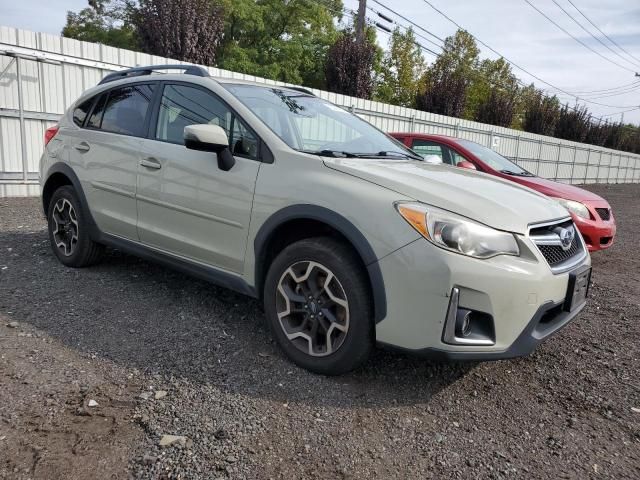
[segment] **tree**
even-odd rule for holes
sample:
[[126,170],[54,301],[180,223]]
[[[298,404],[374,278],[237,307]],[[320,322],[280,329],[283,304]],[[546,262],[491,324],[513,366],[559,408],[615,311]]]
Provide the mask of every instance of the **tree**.
[[321,2],[309,0],[260,0],[225,0],[226,20],[223,43],[218,64],[221,68],[287,82],[320,88],[325,87],[325,70],[324,65],[327,53],[340,35],[334,22],[335,12],[342,12],[342,2],[338,0],[325,0]]
[[579,142],[583,142],[589,133],[591,121],[591,117],[586,106],[571,108],[566,103],[560,111],[554,132],[554,137]]
[[376,46],[369,41],[357,42],[355,32],[345,31],[330,48],[327,54],[325,69],[326,88],[330,91],[361,98],[370,99],[372,95],[374,86],[373,70],[376,54]]
[[541,90],[532,95],[527,104],[523,124],[524,130],[528,132],[552,136],[560,114],[559,102],[556,96],[551,97],[546,96]]
[[467,95],[467,90],[478,64],[479,50],[473,37],[467,32],[459,29],[453,37],[446,37],[442,53],[437,59],[426,71],[421,80],[421,88],[416,100],[417,107],[426,111],[450,116],[461,117],[465,110]]
[[402,106],[409,107],[414,106],[419,87],[420,78],[425,68],[425,61],[420,48],[417,44],[413,30],[410,28],[403,34],[398,27],[393,32],[389,42],[389,49],[385,55],[382,65],[380,77],[380,82],[377,87],[375,96],[377,100]]
[[138,49],[137,37],[134,26],[129,22],[128,13],[128,5],[122,1],[106,0],[90,0],[87,7],[76,13],[68,11],[66,24],[63,28],[62,36],[88,42],[99,43],[113,47],[129,49]]
[[505,127],[510,127],[513,121],[516,109],[516,92],[496,87],[491,89],[488,97],[479,103],[475,116],[475,121]]
[[495,60],[485,59],[480,62],[477,67],[471,71],[471,81],[467,93],[467,99],[465,109],[464,118],[480,121],[477,117],[478,110],[481,105],[486,105],[491,95],[496,99],[500,97],[504,100],[510,98],[516,98],[518,93],[518,84],[517,77],[513,74],[510,64],[502,58]]
[[147,53],[205,65],[213,65],[215,61],[217,52],[221,44],[224,25],[223,20],[223,10],[221,6],[211,0],[140,0],[138,9],[133,16],[134,22],[142,49]]

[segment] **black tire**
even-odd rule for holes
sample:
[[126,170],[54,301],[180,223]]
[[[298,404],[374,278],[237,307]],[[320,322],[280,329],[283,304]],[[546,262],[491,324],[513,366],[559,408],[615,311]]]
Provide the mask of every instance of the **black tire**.
[[[277,256],[269,267],[264,288],[264,304],[266,318],[273,335],[279,345],[288,357],[296,364],[310,371],[326,375],[339,375],[355,369],[366,361],[373,347],[375,340],[372,303],[365,270],[356,254],[346,245],[329,237],[318,237],[298,241],[288,246]],[[339,289],[348,303],[347,316],[348,320],[346,333],[337,332],[341,336],[341,342],[333,351],[322,356],[315,356],[303,351],[288,338],[278,317],[278,303],[283,297],[278,291],[278,287],[287,270],[294,265],[304,265],[304,262],[316,262],[330,271],[339,283],[336,288],[333,283],[331,290]],[[309,312],[310,305],[306,304],[304,312],[298,315],[304,315]],[[331,337],[330,333],[323,338]],[[320,308],[314,305],[312,309]]]
[[[89,266],[99,262],[104,252],[104,246],[93,241],[89,234],[89,223],[85,217],[76,193],[72,186],[67,185],[59,188],[53,193],[48,208],[47,216],[49,237],[52,250],[60,262],[66,266],[78,268]],[[59,246],[55,236],[61,237],[57,230],[58,224],[54,215],[69,217],[65,212],[72,212],[75,222],[71,227],[76,237],[75,242],[71,242],[70,246]]]

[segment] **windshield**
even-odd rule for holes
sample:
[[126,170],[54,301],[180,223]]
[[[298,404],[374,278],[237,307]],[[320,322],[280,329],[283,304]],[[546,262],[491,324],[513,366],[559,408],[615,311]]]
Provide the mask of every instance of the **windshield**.
[[222,84],[254,113],[276,134],[293,149],[315,154],[331,156],[385,156],[403,158],[409,157],[419,159],[414,153],[370,124],[338,106],[314,96],[301,92],[279,87],[264,87],[240,84]]
[[458,140],[458,143],[472,153],[478,158],[492,168],[503,173],[514,175],[527,176],[532,176],[532,174],[517,165],[494,151],[477,143],[466,140]]

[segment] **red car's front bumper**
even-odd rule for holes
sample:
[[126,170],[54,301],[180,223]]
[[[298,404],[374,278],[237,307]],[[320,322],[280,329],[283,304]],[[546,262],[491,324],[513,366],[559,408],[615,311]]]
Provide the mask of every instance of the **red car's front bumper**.
[[581,233],[590,252],[608,248],[612,245],[616,232],[616,225],[611,208],[607,202],[591,201],[583,201],[582,203],[588,208],[591,218],[585,219],[572,213],[573,220]]

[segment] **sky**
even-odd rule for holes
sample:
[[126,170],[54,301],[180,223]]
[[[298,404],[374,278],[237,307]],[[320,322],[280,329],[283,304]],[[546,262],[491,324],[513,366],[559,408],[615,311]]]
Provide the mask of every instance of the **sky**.
[[[594,115],[605,115],[614,120],[620,120],[622,111],[636,109],[624,113],[624,121],[640,124],[640,84],[620,95],[595,98],[612,92],[584,94],[580,93],[614,88],[640,81],[633,73],[640,72],[640,2],[636,0],[570,0],[607,35],[638,60],[632,59],[605,38],[574,9],[569,0],[555,0],[572,16],[620,56],[616,55],[579,27],[551,0],[528,0],[575,37],[601,55],[592,52],[550,22],[523,0],[429,0],[433,5],[499,53],[543,80],[570,93],[608,106],[585,103]],[[87,0],[0,0],[0,24],[37,31],[59,34],[64,24],[67,10],[78,11],[87,5]],[[379,0],[385,5],[441,38],[452,35],[457,28],[422,0]],[[514,72],[524,83],[535,82],[538,87],[551,88],[514,67]],[[368,6],[389,16],[406,25],[406,21],[396,17],[372,0],[368,0]],[[481,57],[498,58],[496,55],[480,44]],[[357,9],[358,0],[343,0],[346,9]],[[374,11],[368,10],[368,18],[385,23]],[[439,48],[418,37],[420,43],[438,52]],[[379,42],[386,47],[387,35],[379,31]],[[575,105],[575,98],[560,94],[561,99]],[[426,52],[425,59],[430,63],[435,57]],[[416,29],[418,33],[433,39],[423,31]],[[601,56],[619,64],[615,65]]]

